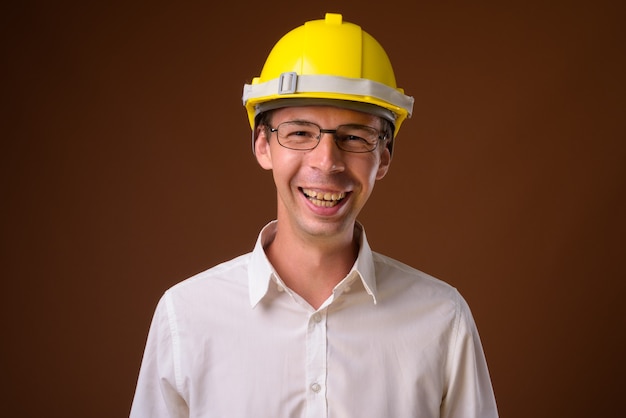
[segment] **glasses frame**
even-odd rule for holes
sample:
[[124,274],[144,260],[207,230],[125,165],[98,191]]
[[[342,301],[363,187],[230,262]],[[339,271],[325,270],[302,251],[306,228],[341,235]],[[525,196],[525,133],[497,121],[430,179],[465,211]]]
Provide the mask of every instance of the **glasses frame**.
[[[376,150],[380,142],[388,139],[386,135],[379,130],[370,126],[358,124],[343,124],[334,129],[325,129],[313,122],[301,120],[292,120],[288,121],[282,122],[275,127],[268,126],[270,133],[276,133],[278,144],[285,148],[298,151],[309,151],[315,149],[321,141],[322,135],[326,133],[333,134],[333,138],[335,143],[340,150],[347,152],[361,154],[372,152]],[[320,134],[316,137],[317,141],[314,146],[307,148],[294,148],[284,145],[281,141],[278,132],[281,125],[288,124],[298,123],[312,125],[319,129]],[[336,134],[343,127],[354,127],[365,128],[376,132],[377,142],[371,150],[359,151],[350,150],[342,148]]]

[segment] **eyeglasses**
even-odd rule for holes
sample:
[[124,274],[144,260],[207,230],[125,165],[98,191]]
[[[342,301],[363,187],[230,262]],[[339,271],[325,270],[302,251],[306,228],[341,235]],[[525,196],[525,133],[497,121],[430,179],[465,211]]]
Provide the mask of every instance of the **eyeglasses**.
[[373,151],[377,148],[379,141],[383,141],[387,138],[377,130],[371,127],[363,125],[353,124],[340,125],[335,129],[323,129],[318,125],[314,123],[305,121],[288,121],[280,124],[275,128],[270,128],[270,132],[277,132],[278,143],[285,148],[296,150],[312,150],[319,144],[322,133],[328,133],[333,134],[335,142],[340,149],[348,152],[357,153],[364,153]]

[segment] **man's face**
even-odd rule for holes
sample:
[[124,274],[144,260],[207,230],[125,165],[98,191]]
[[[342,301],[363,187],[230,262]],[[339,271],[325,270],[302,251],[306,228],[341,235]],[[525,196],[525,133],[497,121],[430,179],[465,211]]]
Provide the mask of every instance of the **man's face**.
[[[337,147],[332,134],[322,134],[320,141],[316,148],[307,151],[287,149],[278,144],[276,135],[263,127],[259,127],[255,150],[258,162],[265,169],[272,170],[278,196],[277,218],[282,228],[290,228],[292,232],[310,238],[330,238],[343,234],[352,234],[352,230],[357,217],[372,192],[376,180],[383,178],[387,172],[390,162],[390,151],[381,143],[373,152],[353,153],[343,151]],[[377,116],[345,109],[326,106],[308,106],[284,108],[274,111],[271,121],[271,127],[275,128],[281,123],[295,120],[312,122],[325,129],[335,129],[338,125],[351,124],[361,124],[381,130],[381,121]]]

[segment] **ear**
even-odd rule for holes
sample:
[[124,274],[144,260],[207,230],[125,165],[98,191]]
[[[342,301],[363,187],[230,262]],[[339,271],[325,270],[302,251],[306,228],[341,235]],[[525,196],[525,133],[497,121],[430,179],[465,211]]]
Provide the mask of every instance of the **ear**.
[[381,152],[379,165],[376,176],[376,180],[380,180],[385,177],[389,169],[391,161],[391,155],[390,150],[385,146],[382,152]]
[[263,126],[257,126],[255,129],[255,137],[256,139],[254,144],[255,156],[259,164],[262,168],[266,170],[270,170],[273,168],[269,140],[267,136],[267,128]]

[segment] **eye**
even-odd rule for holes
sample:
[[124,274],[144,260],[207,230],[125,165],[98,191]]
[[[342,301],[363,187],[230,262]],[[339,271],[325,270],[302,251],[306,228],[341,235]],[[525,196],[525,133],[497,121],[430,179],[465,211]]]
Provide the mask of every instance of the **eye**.
[[279,126],[279,130],[281,135],[285,138],[303,140],[301,139],[316,138],[319,134],[319,130],[316,126],[309,123],[303,122],[286,122]]
[[302,130],[298,130],[300,131],[293,131],[288,134],[290,136],[303,136],[308,137],[313,136],[313,133],[310,131]]
[[344,125],[339,128],[338,137],[341,141],[346,142],[361,142],[370,144],[371,143],[376,143],[377,139],[377,132],[372,128],[366,126],[356,125]]
[[315,131],[306,129],[294,129],[285,132],[283,137],[287,140],[292,141],[298,141],[300,142],[305,141],[316,140],[318,135]]
[[367,142],[365,139],[359,136],[355,135],[344,135],[341,139],[344,141],[362,141]]

